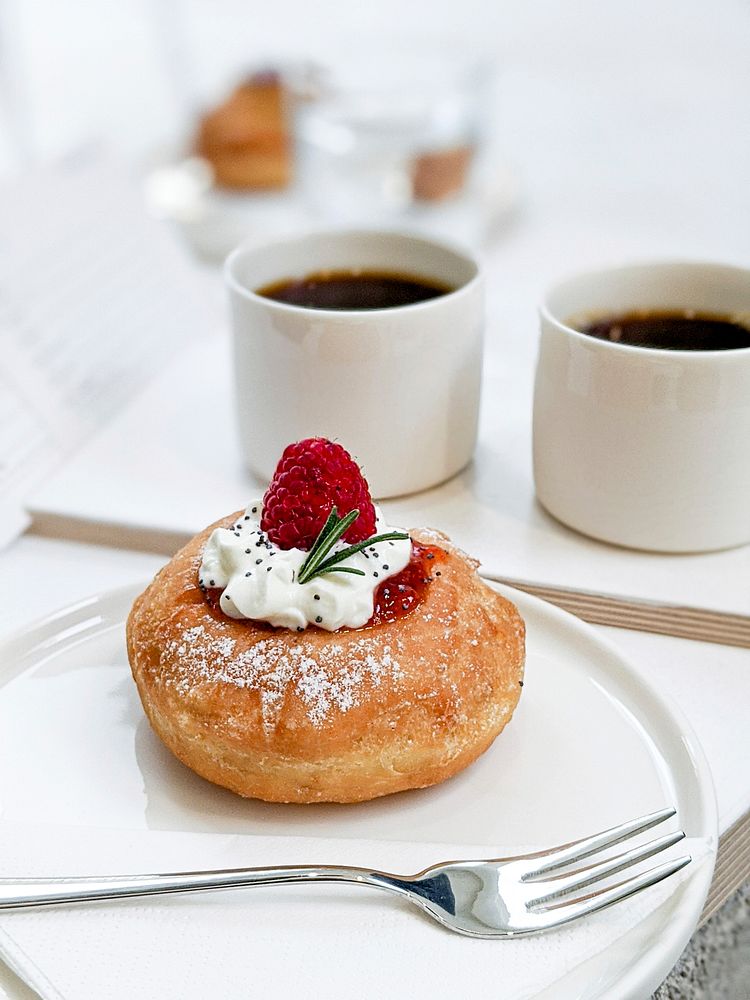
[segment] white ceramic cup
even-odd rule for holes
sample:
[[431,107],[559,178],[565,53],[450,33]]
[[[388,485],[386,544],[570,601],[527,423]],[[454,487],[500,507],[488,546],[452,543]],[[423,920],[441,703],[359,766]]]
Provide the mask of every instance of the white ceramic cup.
[[[483,318],[483,280],[477,260],[463,251],[430,239],[391,232],[339,231],[306,235],[263,245],[244,244],[228,257],[225,269],[232,311],[237,409],[241,445],[249,467],[269,479],[286,444],[317,435],[340,441],[362,465],[374,496],[382,498],[424,490],[454,475],[470,461],[476,441],[482,358]],[[255,294],[270,283],[321,271],[358,269],[403,273],[447,284],[454,291],[413,305],[362,311],[320,310],[289,305]]]
[[541,308],[541,337],[534,398],[534,472],[537,495],[543,506],[560,521],[592,537],[629,547],[666,552],[709,551],[750,542],[750,348],[712,351],[667,350],[642,348],[600,340],[576,331],[571,325],[593,317],[639,309],[689,309],[714,313],[750,313],[750,271],[737,267],[686,262],[632,265],[578,276],[553,287]]

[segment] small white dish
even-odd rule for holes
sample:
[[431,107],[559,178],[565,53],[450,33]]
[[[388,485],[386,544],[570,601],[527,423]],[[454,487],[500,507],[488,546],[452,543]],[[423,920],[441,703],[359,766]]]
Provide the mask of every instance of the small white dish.
[[[237,192],[221,189],[214,185],[210,166],[198,158],[170,152],[147,166],[143,182],[146,201],[153,214],[173,226],[197,256],[218,264],[235,248],[246,239],[269,240],[316,226],[342,222],[313,208],[302,181],[295,182],[287,190],[275,192]],[[474,179],[463,193],[435,204],[416,203],[388,223],[436,237],[449,237],[475,246],[491,243],[518,209],[522,195],[518,173],[511,165],[494,159],[489,167]],[[360,225],[377,221],[364,205],[362,214],[349,216],[348,223]]]
[[[282,806],[243,800],[200,779],[175,760],[152,733],[144,716],[127,666],[123,624],[137,589],[129,588],[90,598],[27,629],[0,646],[0,800],[4,822],[49,826],[222,833],[488,844],[549,845],[563,842],[669,804],[677,807],[680,824],[689,837],[702,837],[716,849],[717,821],[713,787],[704,755],[688,725],[621,654],[584,623],[530,596],[497,586],[518,605],[529,629],[526,686],[514,719],[492,748],[466,771],[442,785],[354,806]],[[696,927],[712,876],[712,863],[701,865],[657,910],[618,941],[618,945],[558,985],[554,1000],[646,998],[668,973]],[[459,971],[433,963],[419,974],[434,978],[435,995],[447,995],[451,980],[460,996]],[[487,963],[488,982],[496,982],[501,947],[472,951],[472,961]],[[387,981],[388,957],[368,972],[368,995],[376,995],[379,975]],[[325,976],[326,954],[310,954],[310,976]],[[281,967],[275,971],[280,996],[292,989]]]
[[294,184],[284,191],[242,192],[221,189],[215,185],[210,164],[198,157],[175,154],[149,166],[143,180],[146,203],[153,214],[174,227],[195,254],[213,263],[221,263],[234,248],[248,238],[267,239],[298,231],[312,224],[312,217],[299,184]]

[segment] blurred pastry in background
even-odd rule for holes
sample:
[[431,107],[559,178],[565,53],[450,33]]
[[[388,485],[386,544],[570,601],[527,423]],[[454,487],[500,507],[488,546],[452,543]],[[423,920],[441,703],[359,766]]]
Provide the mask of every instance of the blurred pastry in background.
[[271,190],[286,188],[291,180],[293,165],[293,146],[291,104],[290,96],[280,74],[274,71],[264,71],[252,75],[238,86],[223,104],[204,116],[200,124],[195,144],[196,152],[211,164],[216,184],[222,187],[245,190]]
[[464,188],[474,152],[470,145],[462,145],[457,147],[419,154],[412,163],[412,191],[414,199],[418,201],[440,201],[458,193]]

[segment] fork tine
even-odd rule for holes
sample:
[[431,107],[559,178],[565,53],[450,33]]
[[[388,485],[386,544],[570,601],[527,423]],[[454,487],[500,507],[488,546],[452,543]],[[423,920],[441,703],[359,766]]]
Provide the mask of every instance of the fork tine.
[[545,927],[556,926],[598,911],[627,898],[662,881],[679,871],[691,862],[692,858],[687,855],[649,870],[639,875],[613,886],[570,901],[563,901],[534,912],[545,918]]
[[610,847],[662,823],[676,814],[675,808],[667,808],[662,810],[637,818],[589,837],[569,843],[551,851],[538,853],[527,858],[531,863],[529,869],[522,877],[523,881],[534,879],[556,869],[583,859],[606,848]]
[[543,905],[550,901],[598,882],[608,877],[640,863],[667,849],[685,838],[683,830],[657,839],[635,848],[630,851],[616,855],[603,862],[585,867],[568,874],[554,876],[544,881],[533,881],[528,883],[529,887],[539,891],[540,895],[527,904],[527,906]]

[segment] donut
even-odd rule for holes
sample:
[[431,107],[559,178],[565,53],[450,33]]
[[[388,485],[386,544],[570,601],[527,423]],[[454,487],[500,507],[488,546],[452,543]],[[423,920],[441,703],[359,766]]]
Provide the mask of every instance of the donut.
[[195,142],[195,151],[212,165],[216,185],[231,189],[257,190],[280,189],[288,186],[292,173],[292,139],[290,121],[289,94],[279,75],[273,72],[256,73],[241,83],[225,101],[201,120]]
[[282,803],[354,803],[442,782],[468,766],[487,749],[511,719],[523,684],[525,628],[516,607],[481,580],[476,563],[438,532],[423,529],[410,532],[414,551],[408,568],[424,574],[418,601],[401,617],[374,619],[364,627],[329,631],[313,626],[300,631],[228,617],[199,576],[203,550],[215,527],[231,529],[243,512],[237,512],[196,535],[159,573],[134,604],[127,622],[127,647],[134,680],[152,729],[181,762],[205,779],[246,797]]

